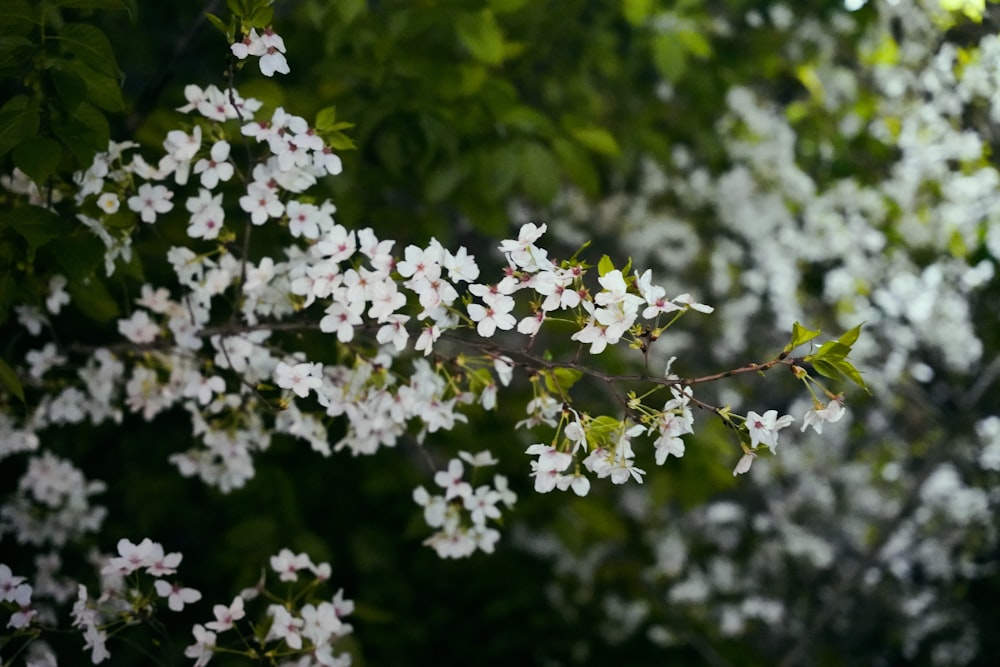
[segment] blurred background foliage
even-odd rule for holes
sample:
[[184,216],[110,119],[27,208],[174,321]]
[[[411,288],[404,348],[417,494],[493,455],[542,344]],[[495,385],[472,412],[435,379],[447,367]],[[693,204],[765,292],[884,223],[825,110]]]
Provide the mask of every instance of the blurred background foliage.
[[[497,414],[477,414],[453,431],[368,458],[320,458],[297,442],[276,437],[248,487],[225,496],[177,474],[167,455],[185,449],[191,436],[185,415],[169,415],[150,425],[130,415],[120,427],[50,429],[45,444],[108,483],[106,535],[152,538],[186,555],[181,575],[214,603],[256,580],[268,556],[287,545],[333,565],[333,581],[355,600],[356,664],[598,664],[816,665],[989,664],[996,651],[997,536],[973,526],[953,538],[951,557],[983,565],[976,575],[937,579],[919,570],[895,585],[862,587],[863,576],[878,578],[880,548],[916,511],[923,482],[952,454],[948,442],[974,439],[977,420],[996,409],[994,384],[963,403],[958,389],[975,383],[977,371],[951,369],[929,350],[922,361],[936,369],[935,384],[903,382],[893,394],[847,401],[858,414],[833,446],[815,438],[788,446],[755,483],[730,476],[739,450],[722,426],[701,416],[684,458],[650,471],[640,493],[597,485],[588,499],[533,493],[522,451],[532,441],[512,428],[530,394],[526,382],[504,399]],[[463,242],[482,257],[511,232],[516,215],[565,219],[563,255],[569,256],[583,237],[597,240],[587,256],[644,254],[671,279],[725,311],[727,298],[746,289],[740,264],[723,267],[711,260],[710,243],[754,244],[720,222],[712,201],[693,206],[680,190],[647,191],[650,163],[679,178],[678,146],[707,174],[722,175],[742,162],[727,141],[762,141],[751,124],[722,129],[733,87],[745,88],[781,116],[796,136],[788,156],[822,190],[845,180],[877,186],[900,158],[901,148],[871,132],[842,133],[843,106],[830,101],[826,75],[831,64],[854,73],[861,85],[849,103],[864,124],[878,119],[881,92],[870,82],[879,63],[897,63],[904,26],[869,3],[848,14],[842,1],[802,0],[786,7],[764,0],[281,0],[274,5],[274,26],[287,43],[291,76],[264,80],[249,68],[236,78],[240,92],[310,119],[332,105],[357,149],[343,152],[344,173],[321,185],[337,205],[337,221],[350,229],[369,226],[401,247],[435,237],[448,247]],[[124,93],[80,88],[57,66],[42,87],[37,144],[56,157],[39,176],[64,180],[110,137],[136,139],[154,149],[179,121],[185,83],[225,85],[228,45],[203,15],[227,13],[221,1],[106,3],[108,11],[55,0],[8,3],[3,15],[46,8],[53,34],[66,35],[65,23],[90,26],[106,35]],[[420,544],[426,532],[410,492],[462,449],[496,451],[521,500],[496,554],[450,563]],[[89,284],[75,295],[80,343],[106,340],[118,308],[173,240],[159,236],[143,243],[132,275],[108,285],[101,277],[100,245],[53,230],[36,239],[14,218],[2,228],[3,305],[42,300],[48,273],[60,271]],[[682,355],[680,373],[694,375],[772,357],[786,340],[780,310],[764,300],[741,316],[739,330],[713,318],[686,321],[663,356]],[[716,611],[738,606],[739,584],[703,599],[676,594],[671,554],[717,581],[760,575],[754,586],[785,605],[780,621],[749,621],[749,631],[735,632]],[[948,624],[932,627],[912,651],[907,644],[909,584],[936,581],[926,614],[961,608],[979,643],[970,659],[951,661],[934,651],[958,632]],[[639,198],[660,212],[645,224],[670,226],[680,217],[705,251],[677,254],[628,243],[624,211]],[[823,292],[828,263],[803,260],[794,295],[810,326],[850,327]],[[815,532],[832,556],[801,559],[774,547],[761,515],[776,514]],[[781,408],[794,403],[794,381],[767,382],[740,379],[715,399]],[[997,284],[986,284],[970,303],[986,366],[998,349]],[[0,59],[0,120],[29,123],[36,109],[9,103],[37,83]],[[990,13],[981,24],[943,12],[934,39],[966,47],[998,29]],[[889,214],[880,230],[920,266],[933,264],[940,248],[910,246]],[[854,512],[852,493],[884,480],[883,511]],[[31,48],[32,35],[4,33],[0,54]],[[962,469],[971,486],[995,484],[995,473]],[[13,335],[4,341],[3,358],[15,361],[25,345]],[[20,161],[0,130],[5,173]],[[823,473],[848,464],[859,485]],[[171,659],[188,643],[188,628],[178,627]],[[581,404],[602,405],[602,395],[579,388]],[[20,471],[6,463],[0,477],[9,489]],[[801,454],[788,449],[835,447],[844,453]],[[114,664],[145,664],[121,647]],[[970,267],[989,253],[977,246],[965,255]],[[633,361],[624,356],[601,361],[623,370]],[[805,472],[796,462],[813,454],[821,459]],[[810,43],[804,25],[826,37]],[[71,568],[85,571],[84,548]],[[802,502],[780,507],[783,494]]]

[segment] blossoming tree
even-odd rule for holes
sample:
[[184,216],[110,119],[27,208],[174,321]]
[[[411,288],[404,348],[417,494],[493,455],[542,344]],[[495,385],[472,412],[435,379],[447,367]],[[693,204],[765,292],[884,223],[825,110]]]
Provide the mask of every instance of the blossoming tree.
[[[557,567],[522,582],[524,592],[544,582],[553,614],[565,613],[575,598],[611,620],[603,646],[630,640],[643,625],[657,651],[693,652],[712,663],[766,642],[731,645],[753,622],[780,638],[795,598],[761,592],[783,559],[805,559],[813,574],[835,557],[826,534],[803,529],[794,514],[834,511],[838,484],[857,494],[842,537],[860,556],[856,570],[829,587],[836,606],[860,576],[875,590],[886,571],[918,614],[927,600],[913,567],[932,567],[935,555],[901,556],[937,511],[963,517],[965,531],[941,535],[955,548],[982,524],[987,501],[963,485],[957,463],[925,465],[911,492],[865,485],[864,471],[904,485],[911,478],[859,447],[857,458],[822,476],[833,449],[847,450],[843,423],[871,384],[870,428],[890,415],[894,382],[905,367],[918,378],[933,367],[908,357],[881,359],[877,341],[902,337],[909,353],[935,332],[898,324],[862,336],[862,319],[880,325],[895,315],[888,293],[857,268],[889,246],[905,249],[920,227],[904,213],[921,210],[955,226],[938,236],[963,248],[952,270],[929,263],[924,280],[936,285],[984,286],[993,261],[972,262],[982,246],[995,257],[990,208],[947,209],[948,197],[925,200],[903,187],[915,178],[942,178],[927,165],[894,168],[876,149],[896,139],[907,166],[906,122],[937,127],[943,147],[962,127],[911,118],[907,95],[927,96],[929,72],[895,95],[883,67],[916,68],[927,56],[890,54],[892,10],[855,21],[837,12],[839,34],[871,61],[876,82],[870,98],[843,81],[859,73],[835,69],[836,43],[824,42],[811,23],[795,30],[789,8],[774,6],[729,20],[787,34],[794,75],[806,94],[780,115],[762,107],[749,89],[727,81],[728,110],[718,122],[724,155],[655,141],[658,120],[612,132],[584,112],[561,115],[518,99],[518,67],[532,68],[522,41],[552,17],[522,1],[373,9],[350,1],[329,9],[305,3],[307,19],[256,0],[230,0],[227,14],[210,6],[206,22],[215,28],[216,75],[179,86],[176,99],[158,81],[145,92],[164,108],[133,107],[124,127],[133,133],[114,137],[105,115],[126,107],[118,87],[119,61],[93,10],[131,9],[126,2],[17,3],[2,11],[8,70],[20,74],[1,112],[7,214],[2,239],[8,260],[3,292],[9,333],[0,378],[4,387],[0,455],[9,489],[0,508],[0,592],[10,613],[1,650],[35,665],[83,651],[96,664],[134,651],[159,661],[181,653],[198,665],[232,657],[272,663],[344,665],[363,657],[379,661],[361,626],[386,624],[396,636],[436,631],[400,614],[389,598],[421,589],[408,559],[465,559],[468,582],[486,581],[514,550],[535,563],[556,559]],[[624,26],[640,53],[650,53],[656,91],[643,108],[669,107],[706,96],[688,69],[733,40],[733,22],[715,22],[699,5],[658,10],[656,3],[628,2],[599,10]],[[357,106],[373,91],[366,77],[392,88],[425,69],[403,55],[418,42],[418,52],[464,59],[441,74],[429,93],[388,94],[384,106]],[[825,266],[824,290],[840,299],[842,334],[824,337],[808,320],[825,318],[807,291],[795,292],[802,264]],[[822,147],[802,156],[789,136],[813,137],[810,123],[843,122],[862,111],[861,147]],[[865,185],[818,173],[837,149],[851,155],[874,151],[892,174],[884,183],[878,164]],[[324,80],[316,43],[297,21],[325,28],[327,49],[355,48],[365,66]],[[974,7],[930,7],[904,28],[929,33],[978,17]],[[316,70],[304,79],[340,82],[318,106],[314,86],[285,94],[280,76],[295,76],[297,44]],[[963,194],[989,179],[984,147],[965,133],[952,158],[979,170]],[[791,665],[829,625],[822,612],[806,617],[785,660]],[[920,656],[926,637],[953,621],[942,609],[936,626],[906,625],[903,655]],[[650,546],[628,572],[605,574],[621,543]],[[654,210],[707,211],[723,230],[657,218]],[[651,73],[599,43],[588,52],[646,82]],[[970,107],[988,89],[971,63],[962,71]],[[870,282],[871,301],[846,305],[848,277]],[[874,216],[888,198],[904,212],[878,227],[851,210]],[[485,622],[518,592],[494,590],[482,613]],[[741,562],[732,552],[738,544],[779,536],[772,551],[754,545]],[[682,245],[706,243],[708,278]],[[436,580],[462,566],[421,560]],[[761,493],[757,485],[790,478],[802,486]],[[450,594],[437,590],[420,608],[447,608]],[[645,156],[629,162],[630,140],[651,141]],[[970,63],[987,56],[987,41],[962,57]],[[174,48],[178,60],[198,33],[194,28]],[[944,323],[964,321],[954,308],[933,315]],[[989,419],[976,422],[978,437],[996,437]],[[852,361],[859,353],[878,376],[860,373]],[[776,321],[753,320],[747,310],[770,310]],[[403,544],[420,545],[415,556],[393,557]],[[840,445],[805,439],[804,432],[834,437]],[[548,613],[530,617],[535,629],[554,622]],[[484,660],[510,660],[511,652],[495,648]],[[651,597],[634,594],[638,583],[659,589]],[[957,662],[962,648],[932,649]],[[422,167],[416,189],[402,175]],[[445,210],[456,225],[432,225]],[[542,655],[574,655],[553,644]],[[950,344],[970,338],[959,325]]]

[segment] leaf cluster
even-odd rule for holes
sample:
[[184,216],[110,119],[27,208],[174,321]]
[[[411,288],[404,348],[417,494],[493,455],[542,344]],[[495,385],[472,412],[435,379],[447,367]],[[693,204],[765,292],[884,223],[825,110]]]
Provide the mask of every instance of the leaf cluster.
[[96,152],[106,149],[111,134],[105,113],[123,111],[124,105],[121,90],[121,71],[107,35],[84,17],[98,10],[124,11],[131,15],[135,9],[133,0],[52,0],[41,2],[10,0],[0,7],[0,78],[7,99],[0,109],[0,164],[19,168],[42,190],[61,166],[67,169],[86,167]]

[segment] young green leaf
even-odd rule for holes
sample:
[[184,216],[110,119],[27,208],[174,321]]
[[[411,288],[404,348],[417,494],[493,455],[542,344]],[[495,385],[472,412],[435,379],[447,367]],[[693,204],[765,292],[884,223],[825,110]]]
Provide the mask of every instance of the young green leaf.
[[544,379],[547,391],[554,394],[562,395],[569,391],[572,387],[582,376],[582,372],[574,369],[558,368],[544,374]]
[[821,334],[821,330],[811,330],[802,326],[799,322],[794,322],[792,336],[789,343],[784,348],[784,353],[789,353],[794,349],[814,339]]
[[846,360],[835,362],[835,365],[842,374],[867,392],[871,393],[860,373],[853,364]]
[[620,147],[610,131],[596,125],[578,125],[574,124],[567,127],[567,131],[574,139],[587,148],[597,153],[610,157],[617,157],[621,152]]
[[232,40],[234,36],[230,27],[217,16],[210,13],[206,13],[206,18],[213,27],[214,27],[225,36],[226,36],[227,40]]
[[488,9],[484,9],[478,12],[464,14],[459,17],[455,25],[457,36],[462,45],[477,59],[489,65],[499,65],[505,57],[504,38],[503,33],[492,11]]
[[850,347],[837,341],[827,341],[821,345],[819,349],[814,353],[805,357],[806,361],[812,361],[816,359],[822,359],[826,361],[836,361],[844,359],[850,352]]
[[840,343],[849,347],[853,345],[859,337],[861,328],[864,324],[860,324],[844,333],[838,340]]

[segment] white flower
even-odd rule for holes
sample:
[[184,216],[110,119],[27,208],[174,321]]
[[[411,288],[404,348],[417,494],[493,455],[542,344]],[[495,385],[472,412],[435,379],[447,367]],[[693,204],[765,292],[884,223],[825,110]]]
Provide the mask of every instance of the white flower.
[[109,215],[117,213],[120,207],[120,201],[118,196],[115,193],[105,192],[98,197],[97,204],[99,208]]
[[515,327],[517,320],[510,313],[516,303],[510,296],[498,295],[491,304],[484,306],[476,303],[468,304],[468,313],[471,320],[477,323],[477,333],[484,338],[492,337],[497,329],[509,330]]
[[139,214],[143,222],[154,223],[158,214],[169,212],[173,207],[171,200],[174,193],[162,185],[152,185],[144,182],[139,188],[136,195],[129,198],[127,203],[131,210]]
[[231,51],[239,59],[244,59],[251,55],[260,57],[259,66],[265,76],[272,76],[277,72],[285,74],[290,72],[284,56],[285,46],[282,38],[269,28],[265,30],[263,34],[258,34],[256,29],[252,28],[242,41],[231,45]]
[[484,450],[474,454],[464,451],[459,451],[459,458],[465,461],[474,467],[481,467],[494,465],[498,463],[498,459],[495,458],[489,450]]
[[237,621],[245,617],[244,604],[244,599],[240,596],[236,596],[230,606],[220,605],[213,606],[213,610],[216,620],[205,624],[206,627],[217,632],[222,632],[232,628]]
[[787,426],[795,419],[790,414],[778,418],[776,410],[768,410],[762,416],[752,411],[748,412],[746,418],[746,424],[751,440],[751,446],[756,447],[761,444],[767,445],[773,451],[776,447],[779,430]]
[[294,617],[284,606],[273,604],[268,607],[268,614],[274,618],[266,639],[282,639],[292,649],[302,649],[302,638],[301,633],[304,622],[301,618]]
[[200,159],[194,166],[194,174],[200,174],[200,182],[205,188],[212,189],[216,187],[220,181],[226,182],[234,175],[234,167],[228,160],[231,145],[223,139],[215,143],[211,150],[209,159]]
[[196,602],[200,600],[202,596],[200,592],[194,589],[183,587],[178,584],[172,584],[162,579],[158,579],[154,585],[157,592],[160,596],[168,598],[168,607],[173,611],[178,612],[183,610],[184,605]]
[[670,454],[679,458],[683,456],[685,452],[685,444],[681,438],[667,434],[664,434],[654,442],[655,452],[655,460],[658,465],[663,465]]
[[470,485],[463,480],[464,471],[464,467],[462,463],[459,459],[451,459],[447,471],[439,471],[434,475],[434,480],[437,485],[445,489],[445,500],[449,500],[453,498],[468,498],[472,493],[472,489]]
[[298,576],[297,572],[300,570],[311,569],[312,563],[310,557],[305,553],[296,554],[284,547],[277,555],[270,558],[270,564],[272,569],[279,574],[279,580],[289,582],[298,580]]
[[829,402],[825,407],[809,410],[803,417],[803,424],[801,430],[804,432],[807,427],[812,426],[817,434],[821,434],[824,422],[834,423],[840,420],[846,412],[841,399],[837,398]]
[[200,624],[195,624],[192,629],[195,639],[195,643],[185,648],[185,657],[196,659],[193,667],[202,667],[207,664],[213,655],[216,643],[216,634],[206,629]]
[[124,319],[118,321],[118,331],[133,343],[141,344],[153,342],[159,333],[159,326],[151,320],[148,314],[145,310],[136,310],[130,318]]
[[673,301],[687,307],[706,314],[714,312],[714,307],[693,301],[689,294],[686,293],[673,298]]
[[290,389],[301,398],[308,396],[310,390],[318,390],[322,386],[321,371],[322,366],[308,362],[301,363],[291,366],[283,362],[279,362],[275,370],[275,379],[278,386],[285,389]]
[[278,218],[284,213],[284,206],[278,197],[276,190],[265,183],[254,181],[247,186],[247,194],[239,199],[240,208],[251,214],[251,222],[255,225],[262,225],[270,218]]

